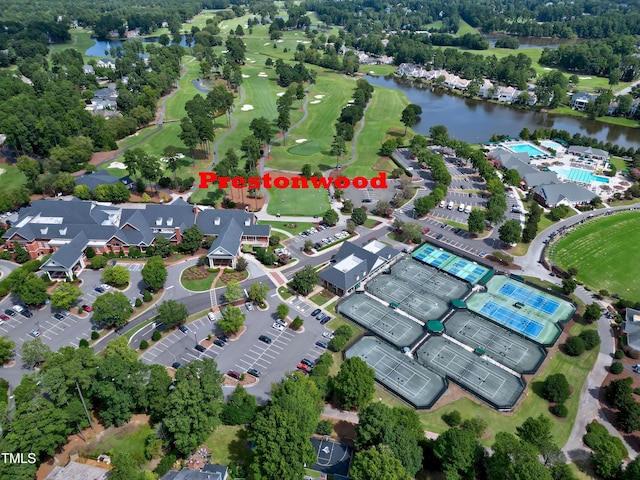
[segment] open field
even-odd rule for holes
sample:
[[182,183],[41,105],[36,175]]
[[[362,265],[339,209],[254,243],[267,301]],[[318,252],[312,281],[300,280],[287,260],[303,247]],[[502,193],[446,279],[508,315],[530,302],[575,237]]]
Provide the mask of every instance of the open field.
[[317,189],[313,188],[305,189],[298,189],[286,188],[282,189],[272,188],[269,191],[270,199],[267,210],[268,213],[273,215],[278,213],[284,216],[295,216],[302,215],[307,216],[312,215],[321,215],[329,209],[329,202],[327,192],[324,188]]
[[[182,59],[183,63],[183,67],[187,70],[183,77],[179,82],[179,89],[174,94],[166,103],[165,121],[176,120],[180,120],[187,115],[185,109],[186,102],[192,99],[197,92],[203,97],[207,94],[198,92],[193,85],[193,81],[201,76],[200,66],[200,62],[196,61],[194,57],[187,56]],[[225,125],[225,118],[215,120],[219,123],[220,121]]]
[[27,179],[25,175],[14,165],[6,164],[0,164],[0,171],[2,172],[0,175],[0,192],[23,185],[27,184]]
[[268,221],[260,220],[257,224],[266,224],[270,225],[274,228],[288,232],[293,235],[296,235],[314,226],[314,224],[310,222],[298,222],[276,221]]
[[247,432],[243,426],[231,426],[219,425],[212,435],[203,444],[211,449],[215,463],[225,465],[232,463],[247,465],[251,457]]
[[640,301],[640,290],[632,287],[637,284],[636,273],[640,267],[640,258],[633,252],[640,241],[640,212],[624,212],[587,223],[576,231],[559,240],[551,255],[552,261],[565,270],[575,266],[579,272],[576,278],[595,290],[605,289],[633,301]]

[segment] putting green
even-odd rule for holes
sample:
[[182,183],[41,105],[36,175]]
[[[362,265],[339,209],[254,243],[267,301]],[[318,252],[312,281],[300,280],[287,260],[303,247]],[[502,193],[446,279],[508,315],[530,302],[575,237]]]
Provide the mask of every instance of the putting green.
[[294,155],[306,156],[310,156],[321,152],[321,147],[319,143],[315,141],[309,141],[290,147],[287,151]]
[[574,232],[559,240],[551,255],[553,262],[565,270],[571,267],[578,268],[577,279],[583,282],[593,290],[605,289],[622,297],[634,301],[640,301],[640,290],[634,287],[637,283],[637,273],[640,268],[640,257],[634,253],[640,240],[640,212],[633,211],[607,216],[599,220],[591,221]]

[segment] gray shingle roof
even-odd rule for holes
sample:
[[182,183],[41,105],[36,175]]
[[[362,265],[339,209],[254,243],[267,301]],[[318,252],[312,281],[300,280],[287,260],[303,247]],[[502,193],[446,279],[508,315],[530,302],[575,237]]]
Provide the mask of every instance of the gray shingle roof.
[[572,204],[588,203],[597,195],[586,188],[574,183],[552,183],[540,185],[534,188],[534,193],[542,197],[547,205],[552,206],[558,205],[561,201],[566,200]]
[[629,308],[626,309],[625,320],[622,324],[623,332],[626,333],[628,345],[636,350],[640,350],[640,310],[636,310]]
[[62,267],[66,269],[72,268],[82,255],[84,250],[88,244],[88,239],[84,232],[80,232],[72,241],[62,246],[52,254],[52,256],[43,264],[42,269],[45,270],[47,266],[58,267]]
[[553,183],[559,183],[559,180],[555,172],[545,172],[536,170],[535,172],[528,173],[524,175],[521,174],[521,178],[525,181],[528,187],[531,188],[535,187],[539,185]]
[[91,174],[84,174],[76,178],[76,185],[85,185],[90,188],[92,192],[98,185],[103,184],[115,184],[120,180],[106,171],[97,171]]
[[235,256],[239,250],[243,233],[242,229],[234,219],[231,219],[224,231],[214,240],[207,255],[212,257],[219,255],[225,256],[230,255]]
[[224,480],[227,476],[228,467],[216,464],[205,464],[202,470],[192,470],[184,468],[178,472],[169,472],[162,477],[161,480]]

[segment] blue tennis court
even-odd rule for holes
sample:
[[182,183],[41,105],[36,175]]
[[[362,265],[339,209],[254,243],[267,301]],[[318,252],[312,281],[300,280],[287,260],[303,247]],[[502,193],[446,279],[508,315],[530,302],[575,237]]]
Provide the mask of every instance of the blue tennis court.
[[520,332],[533,339],[537,338],[544,327],[539,323],[532,320],[527,317],[516,312],[511,311],[491,301],[487,301],[480,310],[480,313],[493,320],[516,331]]
[[541,311],[549,315],[555,313],[559,306],[559,303],[534,292],[530,289],[526,289],[518,286],[510,282],[506,282],[500,287],[499,292],[516,300]]

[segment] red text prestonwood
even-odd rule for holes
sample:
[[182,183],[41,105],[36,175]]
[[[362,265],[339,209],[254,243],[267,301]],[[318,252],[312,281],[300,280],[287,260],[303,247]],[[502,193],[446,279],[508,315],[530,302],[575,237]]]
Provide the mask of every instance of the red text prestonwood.
[[320,177],[312,176],[308,178],[301,176],[286,177],[284,176],[271,176],[269,172],[261,176],[251,176],[247,178],[239,176],[232,177],[228,176],[218,176],[213,172],[199,172],[200,182],[198,188],[208,188],[210,184],[217,182],[219,188],[241,188],[258,189],[263,186],[267,189],[272,188],[282,189],[287,188],[299,189],[320,188],[328,188],[332,185],[336,188],[345,189],[351,186],[358,188],[365,188],[369,187],[378,189],[387,188],[386,173],[381,171],[377,176],[370,179],[361,176],[351,179],[347,177],[341,176],[335,178],[331,177]]

